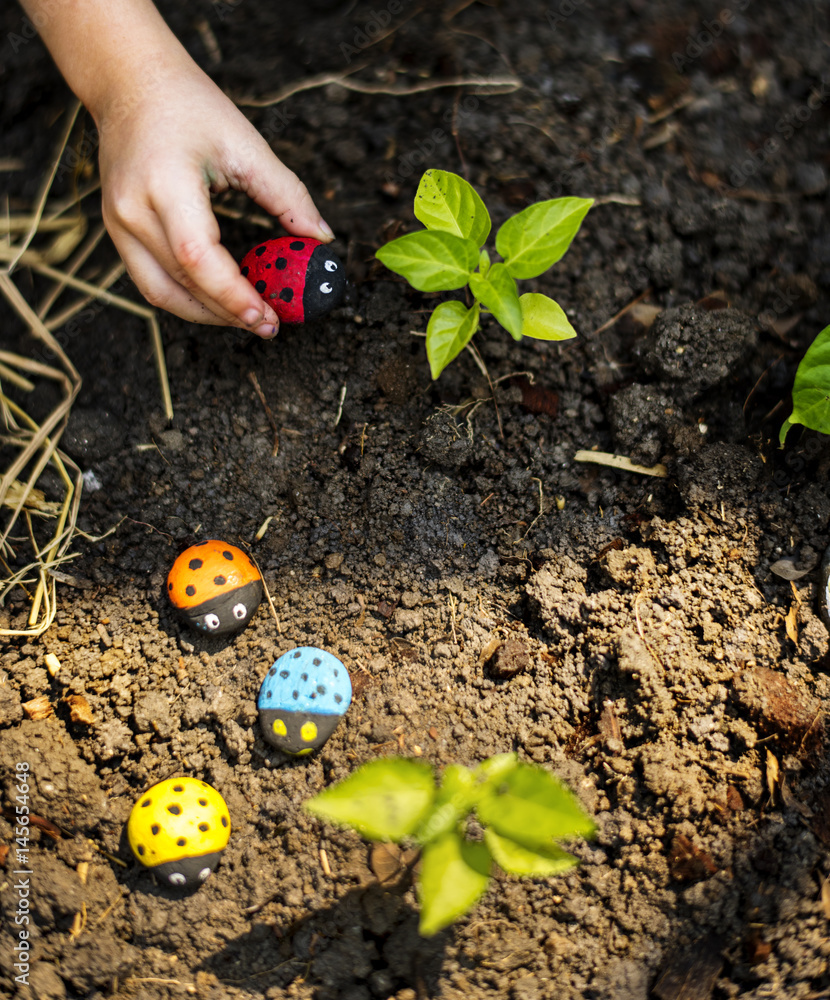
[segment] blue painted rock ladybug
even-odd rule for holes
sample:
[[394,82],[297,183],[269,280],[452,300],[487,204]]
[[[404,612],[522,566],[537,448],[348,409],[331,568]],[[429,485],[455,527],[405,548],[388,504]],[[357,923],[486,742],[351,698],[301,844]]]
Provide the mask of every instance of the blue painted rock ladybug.
[[252,617],[263,597],[263,584],[261,574],[250,556],[242,550],[221,540],[209,539],[188,548],[178,556],[169,572],[167,580],[167,593],[172,604],[195,630],[213,635],[222,635],[241,630]]
[[303,757],[320,748],[332,734],[351,703],[352,689],[349,674],[342,662],[330,653],[314,647],[301,647],[287,652],[276,660],[262,683],[257,702],[260,723],[266,740],[285,753]]
[[138,860],[164,882],[177,887],[198,887],[215,869],[230,837],[231,827],[227,805],[219,792],[203,781],[188,777],[167,779],[153,786],[142,795],[132,808],[127,824],[127,836],[131,849]]
[[345,294],[346,280],[344,267],[338,257],[324,244],[310,238],[291,236],[268,241],[253,248],[242,260],[241,272],[275,311],[283,323],[298,324],[320,318],[342,303]]

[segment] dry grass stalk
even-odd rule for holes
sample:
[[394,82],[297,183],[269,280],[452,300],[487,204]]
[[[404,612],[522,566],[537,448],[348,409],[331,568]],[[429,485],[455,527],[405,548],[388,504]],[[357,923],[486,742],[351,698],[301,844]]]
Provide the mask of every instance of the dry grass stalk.
[[[80,468],[58,449],[59,442],[81,383],[80,374],[53,333],[93,300],[139,316],[147,322],[159,373],[161,391],[168,420],[173,413],[158,321],[153,310],[108,290],[125,272],[120,260],[96,283],[82,280],[76,275],[102,240],[105,229],[100,225],[87,237],[88,218],[82,207],[84,198],[100,189],[97,181],[47,210],[50,194],[81,107],[76,103],[69,111],[58,151],[30,214],[5,217],[0,223],[0,291],[34,337],[49,351],[50,364],[0,349],[0,447],[6,467],[0,469],[0,617],[12,591],[23,590],[30,603],[25,627],[11,628],[11,619],[0,623],[0,635],[40,636],[53,622],[56,610],[56,579],[66,577],[58,567],[75,556],[69,551],[75,534],[83,480]],[[61,400],[39,425],[27,412],[22,395],[32,393],[43,379],[59,387]],[[27,301],[14,280],[16,269],[26,267],[52,282],[37,310]],[[57,314],[51,311],[63,296],[75,293]]]

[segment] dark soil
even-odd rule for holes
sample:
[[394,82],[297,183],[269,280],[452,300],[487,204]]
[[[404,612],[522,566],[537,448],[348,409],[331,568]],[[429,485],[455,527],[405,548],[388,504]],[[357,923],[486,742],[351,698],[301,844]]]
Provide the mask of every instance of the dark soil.
[[[31,763],[31,809],[61,829],[32,835],[32,987],[17,990],[12,963],[17,897],[12,856],[0,884],[0,993],[25,997],[223,998],[605,1000],[829,997],[830,761],[825,733],[828,633],[817,615],[818,563],[830,540],[829,445],[823,437],[793,430],[784,451],[776,446],[797,362],[830,315],[828,7],[820,3],[716,3],[472,3],[445,21],[434,5],[402,4],[389,37],[362,48],[383,4],[163,4],[194,57],[233,95],[263,95],[310,74],[368,64],[355,77],[393,85],[516,72],[523,89],[499,96],[446,86],[405,98],[318,87],[251,115],[281,157],[304,178],[334,230],[351,279],[347,303],[328,319],[264,342],[162,318],[176,417],[165,424],[145,326],[118,310],[94,309],[63,338],[85,381],[62,445],[102,486],[84,497],[79,527],[99,542],[78,537],[55,624],[40,640],[2,643],[0,781],[11,803],[15,762]],[[583,863],[565,877],[523,881],[499,875],[472,914],[431,940],[418,937],[416,897],[405,870],[391,887],[373,875],[366,843],[305,816],[302,801],[378,754],[419,754],[439,767],[513,749],[568,781],[598,824],[595,841],[571,846]],[[467,353],[431,383],[421,333],[438,297],[418,294],[372,261],[382,241],[415,225],[411,199],[427,165],[466,174],[500,222],[532,201],[564,194],[598,198],[566,258],[534,284],[565,307],[580,337],[560,345],[514,340],[492,324],[475,338],[497,395]],[[219,869],[197,893],[181,899],[133,862],[122,834],[132,803],[152,782],[189,774],[215,785],[229,805],[234,831]],[[261,739],[254,703],[261,679],[278,654],[316,644],[343,658],[357,691],[345,722],[315,758],[286,762]],[[185,631],[161,595],[167,568],[185,545],[208,536],[251,546],[273,597],[240,636],[220,642]],[[37,39],[13,46],[6,37],[2,59],[4,156],[23,158],[25,170],[4,174],[12,212],[29,210],[51,158],[69,97]],[[665,479],[605,468],[573,457],[592,448],[667,468]],[[264,234],[253,222],[221,219],[226,243],[239,258]],[[43,349],[4,306],[4,342],[33,356]],[[279,425],[280,452],[272,458],[273,433],[248,375],[254,373]],[[647,289],[658,318],[634,310],[610,326],[612,317]],[[23,626],[28,611],[24,594],[0,611],[4,625]],[[56,715],[34,722],[20,705],[45,694]],[[95,721],[72,723],[67,695],[86,698]],[[209,24],[222,57],[212,62],[198,21]],[[14,5],[3,14],[4,35],[22,30]],[[13,843],[12,823],[0,818],[0,843]],[[44,667],[47,652],[62,662],[55,678]],[[40,388],[32,412],[53,402]]]

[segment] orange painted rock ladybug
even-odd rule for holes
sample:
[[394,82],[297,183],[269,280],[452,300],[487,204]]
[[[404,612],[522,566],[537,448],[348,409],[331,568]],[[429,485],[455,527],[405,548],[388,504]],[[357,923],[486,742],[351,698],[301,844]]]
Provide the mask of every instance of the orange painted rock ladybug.
[[275,311],[283,323],[297,324],[320,318],[342,303],[345,294],[346,280],[344,267],[338,257],[324,244],[310,238],[291,236],[268,241],[253,248],[242,260],[241,272]]
[[239,548],[220,540],[210,539],[194,545],[180,554],[170,570],[167,580],[167,594],[173,606],[195,630],[213,635],[223,635],[242,629],[252,617],[263,597],[263,584],[261,574],[250,556]]

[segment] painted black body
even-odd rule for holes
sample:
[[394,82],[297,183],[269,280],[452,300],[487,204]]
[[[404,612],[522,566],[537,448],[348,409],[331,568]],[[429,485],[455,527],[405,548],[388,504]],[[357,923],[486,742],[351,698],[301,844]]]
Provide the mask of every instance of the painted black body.
[[202,884],[207,876],[201,879],[200,874],[208,868],[211,873],[217,867],[222,853],[218,851],[199,856],[188,857],[154,866],[150,869],[160,880],[169,885],[182,888],[195,888]]
[[[259,720],[265,740],[283,752],[293,755],[312,752],[319,749],[329,738],[343,718],[343,714],[323,714],[275,709],[259,709]],[[316,736],[311,740],[305,740],[300,733],[303,725],[308,722],[313,723],[317,730]],[[286,732],[284,736],[279,735],[274,731],[273,724],[275,720],[281,720],[285,726]]]
[[[341,304],[345,296],[346,284],[345,268],[337,256],[325,245],[320,245],[313,252],[309,258],[303,293],[303,304],[305,321],[318,319]],[[329,287],[330,291],[326,292],[321,289]],[[331,269],[332,263],[336,268]],[[329,268],[325,267],[328,262]]]
[[[199,605],[185,608],[177,608],[184,619],[193,629],[201,633],[216,636],[226,635],[241,630],[248,622],[256,611],[262,599],[263,589],[262,582],[257,580],[210,599]],[[215,615],[219,620],[219,625],[214,628],[209,628],[205,618],[209,615]],[[242,603],[247,611],[243,617],[236,617],[233,610]]]

